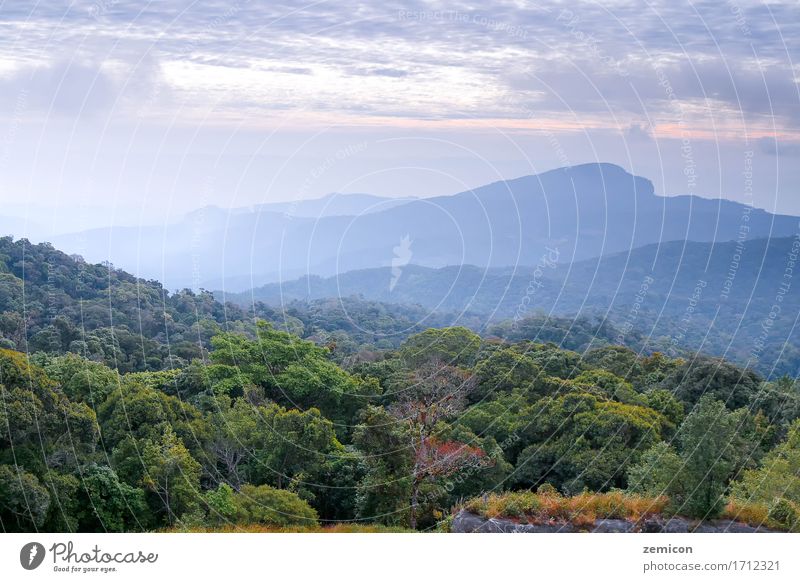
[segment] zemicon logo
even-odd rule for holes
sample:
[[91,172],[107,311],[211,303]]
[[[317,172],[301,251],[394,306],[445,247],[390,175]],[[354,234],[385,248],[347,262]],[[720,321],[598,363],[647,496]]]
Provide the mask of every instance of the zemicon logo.
[[23,568],[27,570],[33,570],[40,566],[45,557],[45,549],[43,545],[37,542],[30,542],[23,546],[20,552],[20,562]]

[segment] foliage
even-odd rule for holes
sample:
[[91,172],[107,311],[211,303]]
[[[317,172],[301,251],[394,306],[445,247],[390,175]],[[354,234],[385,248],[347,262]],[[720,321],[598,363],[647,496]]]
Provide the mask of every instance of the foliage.
[[245,485],[234,499],[236,510],[237,519],[246,523],[255,523],[276,526],[298,525],[313,526],[317,524],[317,513],[307,503],[292,492],[273,488],[266,485]]
[[[226,531],[329,531],[318,524],[330,521],[432,527],[467,497],[475,511],[533,521],[555,519],[582,525],[600,516],[633,518],[655,510],[701,517],[741,514],[744,521],[790,530],[797,529],[800,393],[791,377],[769,380],[724,360],[701,356],[683,359],[615,345],[620,333],[603,319],[559,320],[538,315],[494,328],[495,337],[482,337],[466,327],[448,327],[444,319],[424,320],[413,307],[383,305],[358,299],[296,303],[279,312],[258,303],[249,311],[220,304],[209,293],[167,293],[158,283],[142,281],[108,265],[89,265],[46,246],[0,238],[0,523],[5,531],[131,531],[217,528]],[[377,530],[379,526],[338,526],[332,530]]]
[[670,511],[706,519],[716,517],[721,513],[725,505],[725,494],[727,486],[736,469],[749,452],[746,436],[743,432],[742,414],[729,412],[723,403],[707,395],[701,398],[697,405],[687,417],[678,431],[678,443],[680,448],[677,452],[667,443],[658,443],[644,455],[639,465],[632,467],[629,473],[629,481],[632,491],[648,494],[667,495],[670,499]]
[[549,482],[565,492],[577,493],[587,487],[593,491],[625,486],[625,470],[628,465],[636,461],[641,452],[659,440],[665,421],[663,416],[649,408],[606,400],[587,393],[571,393],[563,396],[545,398],[538,402],[535,422],[530,422],[523,430],[523,439],[530,443],[516,459],[516,483],[529,487]]
[[50,498],[47,490],[40,482],[36,476],[22,469],[7,465],[0,465],[0,522],[4,531],[37,531],[44,523],[50,502]]
[[429,329],[412,336],[404,343],[399,352],[400,357],[408,366],[415,367],[432,362],[438,362],[450,366],[468,366],[472,365],[481,345],[481,337],[464,327],[451,327],[442,329]]
[[742,503],[759,503],[769,506],[780,505],[782,509],[776,510],[788,514],[788,507],[800,507],[800,420],[796,420],[791,426],[786,439],[764,457],[762,465],[757,469],[752,469],[745,471],[741,479],[733,484],[732,491],[732,499]]

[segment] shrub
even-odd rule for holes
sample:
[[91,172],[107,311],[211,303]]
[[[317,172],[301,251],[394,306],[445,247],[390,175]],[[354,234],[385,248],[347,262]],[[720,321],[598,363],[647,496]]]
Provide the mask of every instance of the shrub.
[[238,505],[236,502],[236,495],[232,488],[226,483],[221,483],[216,490],[209,491],[204,495],[204,499],[208,512],[208,521],[215,524],[231,523],[238,521]]
[[317,513],[308,503],[292,492],[273,488],[266,485],[255,486],[246,484],[235,498],[237,509],[237,519],[241,522],[252,524],[254,523],[278,526],[298,525],[311,526],[317,525]]
[[796,507],[790,501],[781,498],[776,500],[769,508],[768,517],[791,530],[797,529],[798,523],[798,512]]
[[760,503],[745,503],[735,500],[731,500],[726,506],[723,512],[722,517],[726,519],[742,522],[755,527],[768,525],[771,522],[768,515],[769,509],[767,505]]

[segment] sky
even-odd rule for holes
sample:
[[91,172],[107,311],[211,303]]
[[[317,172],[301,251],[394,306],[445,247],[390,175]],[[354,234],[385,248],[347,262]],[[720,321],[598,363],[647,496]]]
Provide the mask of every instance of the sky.
[[527,2],[367,2],[143,1],[35,2],[0,1],[0,216],[15,216],[60,232],[105,225],[155,223],[208,204],[231,207],[322,196],[331,192],[365,192],[386,196],[426,196],[454,193],[490,182],[586,162],[612,162],[653,181],[657,194],[723,197],[775,211],[800,215],[800,94],[797,59],[800,48],[800,8],[797,2],[685,1]]

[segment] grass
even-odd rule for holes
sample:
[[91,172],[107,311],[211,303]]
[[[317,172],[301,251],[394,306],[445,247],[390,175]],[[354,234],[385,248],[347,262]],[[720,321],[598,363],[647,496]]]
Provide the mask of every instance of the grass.
[[338,523],[324,526],[286,526],[282,527],[260,524],[238,525],[223,525],[214,527],[204,526],[176,527],[162,530],[163,533],[407,533],[413,531],[399,527],[393,527],[371,524]]
[[[724,519],[729,519],[756,527],[765,527],[773,530],[793,532],[800,532],[800,523],[794,518],[790,522],[784,521],[778,521],[770,511],[770,507],[765,504],[757,503],[743,503],[732,499],[726,506],[721,517]],[[792,504],[796,512],[798,508]]]
[[507,518],[526,523],[546,524],[551,523],[569,523],[578,527],[589,526],[597,519],[623,519],[637,521],[643,518],[662,513],[668,500],[664,497],[649,498],[617,491],[605,493],[584,493],[570,497],[565,497],[554,491],[538,492],[523,491],[500,494],[492,494],[468,501],[464,506],[468,511],[489,518]]
[[[603,493],[584,493],[570,497],[563,496],[552,489],[536,493],[528,491],[491,494],[472,499],[464,504],[464,509],[486,518],[502,518],[529,524],[555,524],[568,523],[577,527],[590,527],[598,519],[622,519],[633,521],[664,514],[668,501],[667,497],[645,497],[618,491]],[[764,527],[777,531],[800,531],[800,522],[788,523],[775,520],[767,505],[753,503],[746,504],[730,500],[724,510],[721,519],[729,519],[755,527]]]

